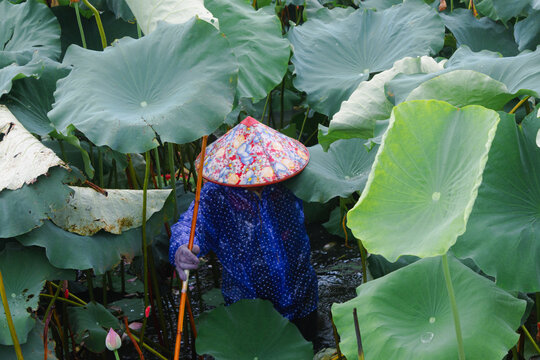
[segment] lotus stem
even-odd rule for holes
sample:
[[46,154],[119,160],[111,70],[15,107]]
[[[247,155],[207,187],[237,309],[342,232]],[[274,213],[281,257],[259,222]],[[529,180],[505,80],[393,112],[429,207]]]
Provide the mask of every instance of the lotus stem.
[[16,332],[11,314],[9,307],[3,279],[1,270],[0,273],[0,295],[2,299],[2,302],[7,321],[10,333],[14,347],[17,358],[17,360],[24,360],[23,357],[21,348]]
[[[144,342],[142,342],[142,346],[153,354],[159,358],[164,360],[168,360],[166,357],[161,354]],[[132,334],[133,338],[140,343],[143,338],[142,335],[139,339],[136,335]]]
[[86,50],[87,46],[83,28],[82,26],[81,17],[80,19],[79,3],[77,2],[73,2],[75,10],[77,22],[81,38],[81,41],[84,49],[85,48]]
[[[70,292],[69,292],[68,296],[71,297],[76,300],[82,305],[84,306],[88,304],[83,300],[76,296]],[[49,284],[50,284],[56,288],[60,287],[59,286],[52,282],[49,282]]]
[[279,130],[281,130],[283,128],[284,124],[284,102],[285,82],[285,77],[282,81],[281,87],[280,102],[280,126]]
[[450,0],[450,12],[452,12],[454,7],[453,4],[453,0]]
[[85,272],[87,280],[87,285],[89,293],[90,300],[91,302],[95,302],[95,300],[93,290],[93,278],[92,271],[90,270],[85,270]]
[[161,169],[159,154],[158,148],[154,148],[153,151],[154,152],[155,164],[157,172],[157,181],[159,189],[162,189],[164,185],[163,184],[163,180],[162,176]]
[[339,339],[337,331],[331,312],[330,313],[330,319],[331,321],[334,338],[338,359],[341,360],[343,356],[339,345]]
[[99,12],[98,11],[88,0],[83,0],[84,4],[91,10],[94,15],[100,36],[103,49],[107,48],[107,42],[104,29],[102,23]]
[[138,183],[137,178],[133,165],[132,159],[130,154],[127,154],[128,166],[128,172],[129,176],[131,179],[133,189],[137,189],[138,190],[140,188]]
[[[45,312],[44,319],[48,319],[48,318],[53,306],[59,295],[61,290],[61,287],[59,286],[58,285],[55,293],[47,308]],[[46,339],[43,340],[46,341]]]
[[157,301],[158,317],[163,336],[164,344],[165,348],[169,348],[169,339],[167,335],[168,334],[165,319],[162,300],[161,294],[159,289],[159,285],[157,277],[154,259],[152,248],[150,246],[149,251],[149,259],[150,271],[155,300]]
[[126,315],[125,317],[124,315],[123,320],[124,324],[126,333],[132,342],[138,354],[139,354],[140,360],[144,360],[144,355],[143,355],[137,342],[131,333],[128,322]]
[[[150,155],[150,151],[146,151],[145,156],[146,165],[143,186],[143,193],[142,216],[142,240],[143,262],[144,293],[144,303],[145,309],[148,308],[149,303],[148,292],[148,252],[146,234],[146,225],[147,203],[147,192],[151,160]],[[144,333],[147,323],[147,319],[146,315],[143,320],[143,325],[141,329],[141,337],[140,346],[142,346],[142,340],[144,337]]]
[[100,147],[98,147],[98,172],[99,186],[103,188],[106,185],[104,185],[103,166],[103,155],[102,151]]
[[538,354],[540,354],[540,348],[533,338],[527,329],[524,325],[521,325],[521,327],[526,336],[531,343],[534,347]]
[[107,283],[108,283],[106,275],[104,275],[106,274],[102,275],[102,281],[103,299],[103,306],[107,307]]
[[[74,306],[81,307],[85,306],[85,305],[72,301],[71,300],[60,297],[58,297],[54,300],[64,302]],[[50,298],[54,299],[56,297],[53,295],[47,294],[43,294],[43,293],[38,296],[43,297]],[[51,302],[52,304],[52,301]]]
[[510,114],[514,114],[520,106],[527,101],[530,97],[531,96],[526,96],[515,105],[509,113]]
[[367,252],[360,239],[356,239],[360,250],[362,270],[362,283],[364,283],[368,282],[367,275]]
[[357,342],[358,358],[358,360],[364,360],[364,355],[362,343],[361,339],[361,335],[359,325],[357,313],[357,309],[355,307],[353,310],[353,317],[355,329],[356,338]]
[[168,143],[167,146],[168,153],[169,171],[171,178],[171,187],[173,195],[174,213],[174,221],[175,223],[178,218],[177,200],[176,193],[176,180],[174,162],[174,144],[172,143]]
[[303,133],[304,127],[309,113],[310,107],[308,106],[306,110],[305,116],[303,121],[302,126],[300,130],[300,132],[297,139],[299,141]]
[[267,108],[271,94],[271,90],[267,96],[263,110],[263,111],[260,122],[263,123],[264,123],[264,120],[266,113]]
[[465,360],[465,355],[462,336],[461,328],[458,310],[451,278],[447,254],[442,255],[442,261],[443,269],[446,285],[453,314],[457,342],[458,344],[458,352],[459,360]]

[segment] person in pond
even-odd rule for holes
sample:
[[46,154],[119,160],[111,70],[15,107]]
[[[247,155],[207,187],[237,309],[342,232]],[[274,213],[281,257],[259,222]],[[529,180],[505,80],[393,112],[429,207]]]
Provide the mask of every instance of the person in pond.
[[187,249],[189,239],[194,203],[172,228],[169,253],[169,261],[176,267],[181,278],[185,280],[185,269],[197,269],[199,262],[198,257],[213,251],[222,263],[222,292],[227,306],[241,299],[266,299],[271,301],[278,312],[293,322],[308,341],[314,341],[317,334],[317,311],[318,295],[317,278],[310,261],[310,244],[305,228],[302,202],[280,182],[300,173],[309,162],[309,152],[301,143],[282,134],[248,116],[243,121],[207,147],[203,168],[203,177],[206,181],[201,190],[193,251]]

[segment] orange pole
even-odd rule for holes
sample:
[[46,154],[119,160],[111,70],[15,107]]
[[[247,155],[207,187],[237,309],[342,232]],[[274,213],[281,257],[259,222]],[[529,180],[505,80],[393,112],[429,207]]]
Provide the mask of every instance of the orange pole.
[[[202,140],[202,146],[198,171],[196,191],[192,220],[190,236],[188,245],[188,249],[192,250],[193,246],[198,210],[202,183],[203,167],[207,142],[208,136],[204,136]],[[185,270],[186,278],[182,285],[180,304],[177,328],[177,333],[175,347],[174,360],[179,360],[181,340],[183,329],[183,325],[188,285],[189,277],[189,270]]]

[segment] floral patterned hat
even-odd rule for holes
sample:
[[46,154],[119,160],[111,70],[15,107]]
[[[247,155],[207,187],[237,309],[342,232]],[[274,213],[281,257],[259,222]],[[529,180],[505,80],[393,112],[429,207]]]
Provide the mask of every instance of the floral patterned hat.
[[252,117],[248,117],[240,123],[207,147],[203,168],[203,179],[222,185],[241,187],[252,187],[268,185],[285,180],[296,175],[304,169],[309,160],[309,152],[303,144],[259,122]]

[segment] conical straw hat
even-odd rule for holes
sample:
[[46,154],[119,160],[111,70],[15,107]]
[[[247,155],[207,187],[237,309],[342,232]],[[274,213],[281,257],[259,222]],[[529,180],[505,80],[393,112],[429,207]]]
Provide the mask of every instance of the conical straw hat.
[[207,147],[203,169],[203,179],[222,185],[241,187],[254,187],[268,185],[285,180],[296,175],[304,169],[309,160],[309,153],[306,147],[298,141],[291,138],[259,122],[252,117],[248,117],[240,123]]

